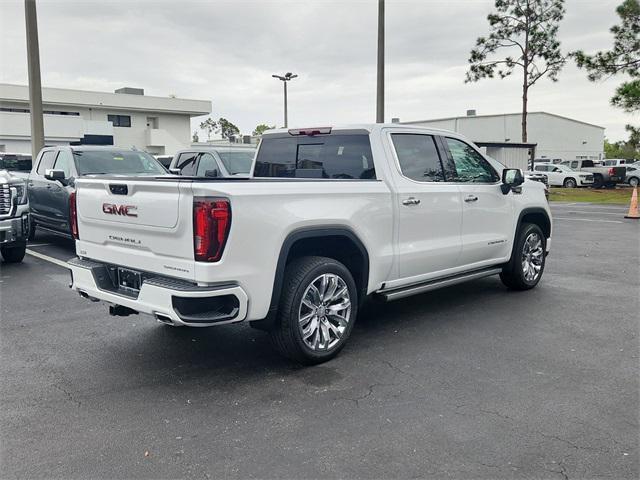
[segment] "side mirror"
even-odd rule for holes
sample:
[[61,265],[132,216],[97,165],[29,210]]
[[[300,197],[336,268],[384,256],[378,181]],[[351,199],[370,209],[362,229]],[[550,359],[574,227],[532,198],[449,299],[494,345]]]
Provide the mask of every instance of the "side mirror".
[[214,170],[206,170],[204,174],[206,178],[207,177],[212,177],[214,178],[219,176],[218,174],[218,170],[216,169],[212,169]]
[[177,175],[181,175],[181,170],[178,168],[170,168],[168,169],[171,174]]
[[518,187],[524,183],[524,175],[520,169],[504,169],[502,175],[502,182],[501,189],[504,195],[506,194],[514,188]]
[[58,181],[64,185],[66,185],[65,178],[66,180],[65,173],[63,170],[51,169],[47,169],[46,168],[44,177],[48,180],[53,181]]

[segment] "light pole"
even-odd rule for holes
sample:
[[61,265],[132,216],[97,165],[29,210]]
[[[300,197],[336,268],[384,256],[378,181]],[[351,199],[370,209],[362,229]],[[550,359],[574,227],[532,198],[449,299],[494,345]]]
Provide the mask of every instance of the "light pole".
[[287,93],[287,82],[297,77],[298,75],[288,72],[283,76],[273,74],[272,77],[283,81],[284,87],[284,127],[287,128],[288,126],[288,116]]
[[28,69],[29,91],[32,153],[34,159],[44,145],[43,111],[40,72],[39,49],[36,8],[35,0],[25,0],[25,9]]
[[378,0],[378,34],[377,57],[377,87],[376,110],[376,123],[384,123],[384,97],[385,89],[384,85],[385,57],[385,0]]

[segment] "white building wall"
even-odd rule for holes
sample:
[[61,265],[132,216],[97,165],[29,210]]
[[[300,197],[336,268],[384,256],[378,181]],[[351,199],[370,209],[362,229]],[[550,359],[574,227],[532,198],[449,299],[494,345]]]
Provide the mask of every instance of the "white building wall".
[[[43,93],[43,110],[70,112],[76,112],[80,115],[64,115],[44,114],[45,145],[66,144],[79,141],[86,135],[102,135],[113,136],[113,145],[125,148],[135,147],[156,154],[171,154],[190,145],[191,139],[190,117],[211,113],[211,103],[207,101],[100,92],[44,88]],[[0,111],[0,151],[10,151],[30,154],[30,117],[28,113]],[[0,84],[0,106],[6,108],[29,109],[27,86],[20,85]],[[125,115],[131,117],[131,127],[115,127],[108,120],[108,115]],[[148,118],[154,118],[152,125],[148,126]]]
[[[583,158],[598,159],[603,158],[604,138],[604,128],[544,112],[533,112],[528,115],[528,143],[536,143],[536,158],[552,158],[570,159]],[[521,114],[516,114],[477,116],[430,120],[406,123],[450,130],[460,133],[477,142],[513,143],[521,143]]]

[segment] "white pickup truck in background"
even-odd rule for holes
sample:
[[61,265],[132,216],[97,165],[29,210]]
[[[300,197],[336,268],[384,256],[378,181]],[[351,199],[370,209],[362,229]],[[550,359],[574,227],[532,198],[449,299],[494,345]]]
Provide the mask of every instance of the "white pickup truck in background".
[[168,325],[201,327],[247,321],[269,332],[279,352],[301,363],[319,363],[335,356],[350,335],[362,300],[371,294],[388,301],[498,273],[509,288],[523,290],[534,287],[541,279],[551,238],[551,216],[541,183],[524,180],[521,170],[496,171],[478,149],[466,139],[452,132],[400,125],[377,124],[345,127],[274,130],[263,135],[250,178],[140,177],[86,177],[76,180],[77,191],[71,213],[77,228],[77,258],[71,261],[72,287],[84,297],[109,302],[112,315],[145,313]]

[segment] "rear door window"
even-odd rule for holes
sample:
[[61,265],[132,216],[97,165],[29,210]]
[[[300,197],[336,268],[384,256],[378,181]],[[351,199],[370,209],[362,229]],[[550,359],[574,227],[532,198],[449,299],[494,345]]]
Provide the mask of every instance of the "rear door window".
[[311,136],[265,137],[262,141],[256,160],[254,171],[254,177],[314,178],[333,179],[376,179],[375,172],[368,134],[338,134]]
[[[212,176],[219,176],[218,167],[216,161],[211,153],[203,153],[200,157],[198,164],[197,172],[197,176],[206,176],[206,172],[210,172]],[[215,170],[216,175],[212,175]]]
[[38,175],[44,176],[46,170],[51,168],[52,170],[56,155],[56,151],[52,150],[47,151],[43,152],[42,157],[38,166],[37,171]]
[[413,180],[421,182],[441,182],[445,180],[441,162],[433,136],[420,134],[392,134],[392,139],[402,173],[406,177]]
[[176,166],[181,172],[181,175],[190,176],[195,176],[196,172],[196,162],[197,152],[185,152],[180,154]]

